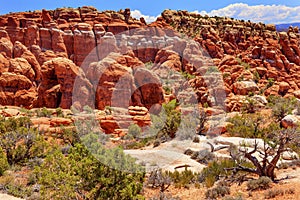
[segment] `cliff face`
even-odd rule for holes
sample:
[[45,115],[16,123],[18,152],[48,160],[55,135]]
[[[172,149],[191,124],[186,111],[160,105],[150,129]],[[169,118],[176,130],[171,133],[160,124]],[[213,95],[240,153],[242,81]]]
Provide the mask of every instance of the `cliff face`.
[[[62,8],[50,11],[39,11],[7,14],[0,17],[0,104],[21,106],[29,108],[36,107],[57,107],[68,108],[72,105],[80,108],[86,104],[102,110],[107,106],[127,107],[131,105],[138,106],[143,106],[149,109],[154,105],[160,104],[166,100],[187,95],[189,89],[185,88],[186,93],[178,90],[188,84],[194,89],[199,104],[215,105],[218,100],[209,96],[224,91],[227,111],[238,110],[244,97],[249,95],[268,96],[272,94],[286,96],[293,95],[299,98],[300,94],[299,68],[300,63],[299,32],[297,28],[290,28],[288,32],[276,32],[274,25],[267,25],[216,17],[212,18],[182,11],[175,11],[165,10],[155,23],[147,25],[143,19],[139,20],[131,18],[129,8],[118,12],[110,11],[100,12],[92,7],[82,7],[77,9],[67,8]],[[175,75],[168,74],[171,69],[189,76],[187,81],[178,82]],[[214,76],[225,81],[223,85],[209,85]],[[151,70],[162,76],[158,77],[146,71],[145,63],[152,62]],[[164,88],[160,81],[163,77],[170,77],[171,84]],[[186,35],[195,40],[197,44],[192,43],[181,36]],[[217,66],[221,74],[215,73],[213,66]],[[120,98],[114,94],[122,94],[124,98]],[[122,44],[124,38],[126,38],[126,43]],[[207,57],[204,51],[209,52]],[[209,62],[208,57],[212,58]]]

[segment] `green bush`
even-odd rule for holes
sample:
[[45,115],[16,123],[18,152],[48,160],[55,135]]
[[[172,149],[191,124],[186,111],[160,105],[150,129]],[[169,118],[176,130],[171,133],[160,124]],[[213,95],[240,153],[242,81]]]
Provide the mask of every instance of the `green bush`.
[[255,83],[258,83],[261,78],[258,72],[256,70],[253,74]]
[[156,169],[152,171],[151,172],[148,179],[147,178],[147,183],[148,187],[157,188],[159,188],[162,193],[166,191],[164,190],[167,190],[171,184],[171,178],[167,173],[163,173],[162,170],[163,169]]
[[[77,144],[70,149],[67,156],[63,155],[61,151],[57,150],[47,156],[42,165],[35,168],[35,174],[37,178],[37,182],[41,185],[41,194],[44,199],[74,199],[79,195],[84,195],[83,199],[143,199],[141,193],[142,187],[142,183],[144,179],[144,174],[140,167],[135,164],[135,160],[124,154],[121,149],[105,149],[97,140],[95,134],[90,136],[88,135],[83,138],[83,144]],[[130,169],[135,170],[132,172],[126,171]],[[124,171],[122,171],[119,167],[123,167]]]
[[56,108],[56,116],[59,117],[64,117],[64,116],[63,112],[61,108]]
[[31,158],[44,156],[44,155],[49,145],[45,141],[43,137],[38,133],[37,129],[31,127],[31,122],[29,118],[25,117],[21,117],[19,118],[7,118],[9,119],[0,118],[0,146],[5,153],[7,160],[10,165],[25,162]]
[[239,58],[236,58],[237,62],[245,68],[245,70],[247,70],[251,68],[250,64],[247,63],[243,61]]
[[174,187],[180,188],[182,187],[187,188],[190,186],[188,185],[195,183],[197,180],[198,174],[193,172],[190,170],[185,169],[184,171],[180,172],[176,170],[177,171],[171,172],[166,172],[167,176],[169,176],[174,184],[176,186]]
[[37,109],[36,111],[37,117],[51,117],[52,114],[53,113],[46,108],[44,107],[40,109]]
[[140,138],[142,133],[142,129],[136,124],[131,124],[128,128],[128,135],[133,137],[134,139],[138,139]]
[[9,165],[8,164],[7,158],[2,148],[0,146],[0,176],[2,176],[4,172],[8,169]]
[[272,114],[277,121],[281,121],[286,115],[291,114],[294,109],[298,109],[299,107],[299,103],[296,98],[293,97],[289,98],[285,98],[278,96],[272,96],[272,95],[268,97],[268,108],[269,106],[272,110]]
[[162,105],[163,108],[161,113],[158,115],[153,115],[151,116],[152,126],[148,128],[147,134],[153,136],[155,136],[162,141],[168,140],[170,138],[174,138],[178,129],[180,125],[181,119],[181,113],[180,111],[176,109],[179,104],[177,103],[176,99],[174,99],[169,102]]
[[197,131],[199,135],[203,130],[206,122],[207,120],[207,116],[205,112],[204,111],[199,113],[195,111],[194,113],[191,113],[187,115],[184,115],[181,117],[180,126],[177,132],[176,133],[176,138],[178,138],[180,140],[193,140],[197,135]]
[[269,88],[273,86],[275,81],[274,80],[273,78],[269,78],[268,81],[268,82],[266,86],[268,88]]
[[224,169],[228,168],[231,168],[236,166],[235,162],[231,159],[222,159],[222,160],[210,162],[207,167],[203,169],[199,176],[199,182],[204,183],[208,187],[212,187],[216,181],[220,180],[220,176],[228,176],[232,174],[232,171],[228,170],[228,171]]
[[19,184],[15,183],[11,183],[7,185],[6,184],[6,189],[8,194],[9,194],[16,197],[25,198],[31,195],[32,193],[32,192],[31,188],[24,187],[24,185]]
[[165,92],[166,95],[168,95],[172,94],[172,88],[171,88],[168,86],[163,86],[163,88]]
[[255,138],[262,137],[263,134],[261,127],[263,123],[263,119],[261,116],[254,114],[243,114],[241,115],[237,115],[233,117],[227,121],[231,123],[227,126],[227,129],[228,133],[232,136],[238,137],[249,138]]
[[259,109],[257,101],[251,98],[247,97],[243,103],[241,109],[242,112],[245,113],[254,113]]
[[251,191],[257,190],[260,189],[266,189],[270,188],[270,184],[272,183],[272,180],[268,177],[263,176],[257,179],[248,181],[247,184],[247,189]]
[[190,72],[185,71],[183,72],[181,72],[181,74],[185,79],[190,80],[196,78],[196,76],[192,74],[188,73]]

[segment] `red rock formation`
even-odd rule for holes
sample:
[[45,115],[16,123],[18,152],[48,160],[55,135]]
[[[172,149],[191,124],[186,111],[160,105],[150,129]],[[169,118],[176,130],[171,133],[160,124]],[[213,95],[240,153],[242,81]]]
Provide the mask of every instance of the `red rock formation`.
[[[76,88],[77,92],[86,91],[86,92],[81,94],[80,98],[83,101],[79,101],[84,105],[87,104],[89,99],[91,87],[92,87],[89,81],[85,77],[83,71],[70,60],[65,58],[55,58],[44,63],[42,67],[42,80],[41,84],[39,88],[39,97],[38,106],[46,105],[49,107],[56,107],[69,108],[72,104],[73,92],[74,86],[80,83],[80,87]],[[76,78],[80,82],[76,84],[75,83]],[[78,101],[80,99],[75,99]]]
[[[16,13],[0,16],[0,78],[5,85],[1,85],[1,104],[16,105],[55,107],[60,106],[67,108],[73,104],[79,107],[96,102],[96,108],[103,108],[113,103],[117,106],[132,105],[144,106],[149,109],[156,104],[161,104],[164,100],[164,92],[158,78],[142,67],[144,62],[153,62],[158,74],[164,76],[169,69],[190,75],[191,80],[185,81],[182,85],[191,84],[201,104],[208,103],[213,104],[214,100],[209,95],[222,90],[226,92],[228,110],[238,110],[240,103],[241,95],[248,95],[249,91],[256,94],[261,93],[267,96],[271,94],[286,96],[291,94],[299,98],[300,76],[299,71],[300,67],[299,30],[291,29],[286,33],[277,33],[272,25],[267,25],[223,18],[211,18],[183,11],[164,11],[157,21],[147,26],[145,22],[131,18],[129,8],[119,12],[109,11],[101,12],[92,7],[85,6],[78,9],[62,8],[51,11],[40,11]],[[222,73],[224,84],[211,89],[208,84],[213,78],[216,72],[210,72],[208,66],[216,65],[218,70]],[[183,33],[194,39],[195,43],[189,42],[173,30]],[[74,86],[81,95],[72,96]],[[172,85],[171,90],[176,92],[179,83]],[[209,60],[205,55],[205,51],[213,58]],[[21,83],[11,83],[19,77]],[[116,93],[127,98],[119,98]],[[128,40],[122,41],[123,36]]]

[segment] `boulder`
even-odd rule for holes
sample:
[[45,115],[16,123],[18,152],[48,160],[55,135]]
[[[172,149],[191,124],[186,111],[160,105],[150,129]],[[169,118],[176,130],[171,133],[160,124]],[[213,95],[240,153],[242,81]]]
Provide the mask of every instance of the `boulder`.
[[282,94],[286,94],[290,88],[291,88],[289,84],[285,82],[280,82],[279,85],[279,93]]
[[31,66],[34,71],[35,75],[35,79],[38,83],[41,79],[41,68],[39,63],[33,53],[26,48],[22,43],[17,41],[14,45],[13,50],[14,57],[16,58],[18,57],[26,59]]
[[0,52],[5,53],[6,56],[11,58],[12,56],[13,49],[13,45],[11,41],[7,38],[3,37],[0,40]]
[[233,84],[233,92],[238,95],[247,95],[251,92],[255,92],[259,90],[259,89],[256,83],[252,81],[239,81],[241,82],[237,82]]
[[281,125],[285,128],[293,127],[297,126],[299,122],[299,118],[297,116],[293,115],[288,115],[284,117],[281,121]]
[[15,58],[10,60],[9,72],[13,72],[13,73],[22,75],[26,76],[29,80],[34,81],[35,73],[31,66],[26,59],[22,58]]

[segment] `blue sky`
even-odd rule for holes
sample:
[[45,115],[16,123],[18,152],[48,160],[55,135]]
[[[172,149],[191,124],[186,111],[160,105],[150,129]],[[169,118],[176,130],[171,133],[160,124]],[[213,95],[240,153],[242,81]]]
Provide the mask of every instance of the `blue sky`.
[[135,17],[144,16],[150,21],[160,14],[165,9],[169,9],[195,11],[203,14],[216,15],[226,15],[230,17],[249,19],[253,21],[262,21],[268,23],[279,23],[300,21],[300,0],[288,0],[284,1],[272,0],[267,1],[255,0],[240,1],[228,0],[211,0],[207,1],[201,0],[146,0],[143,1],[139,0],[117,0],[113,1],[81,0],[76,1],[70,0],[54,0],[50,1],[36,0],[10,0],[8,1],[2,1],[0,5],[0,14],[5,14],[11,12],[34,10],[40,10],[43,8],[50,9],[54,9],[58,7],[77,7],[85,5],[90,5],[95,7],[99,10],[117,10],[129,7],[134,13]]

